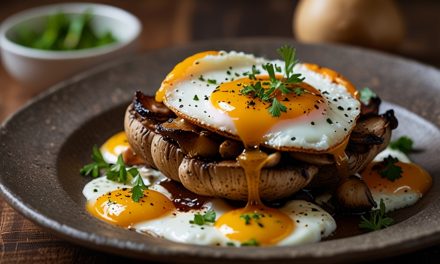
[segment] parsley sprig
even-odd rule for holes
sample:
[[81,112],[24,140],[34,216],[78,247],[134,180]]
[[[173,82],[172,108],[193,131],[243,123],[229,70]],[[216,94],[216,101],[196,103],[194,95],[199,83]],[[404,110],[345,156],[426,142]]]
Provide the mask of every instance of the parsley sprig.
[[192,224],[200,225],[201,226],[210,223],[214,223],[216,218],[216,212],[212,210],[210,210],[203,214],[203,215],[199,213],[194,214],[194,219],[189,221]]
[[370,231],[374,231],[382,229],[387,227],[393,224],[394,220],[386,215],[386,210],[385,205],[382,199],[381,198],[379,209],[374,210],[369,213],[368,220],[365,216],[361,216],[361,221],[359,224],[359,228],[364,229]]
[[413,149],[413,140],[410,138],[406,136],[402,136],[396,140],[391,142],[389,146],[392,149],[398,150],[406,154],[409,154]]
[[371,99],[376,98],[377,96],[377,95],[374,91],[367,87],[366,87],[361,90],[360,91],[360,101],[365,105],[369,105]]
[[282,79],[277,78],[276,73],[282,71],[279,67],[269,62],[261,67],[267,72],[270,81],[262,83],[255,75],[261,73],[256,69],[255,64],[252,68],[252,72],[248,74],[249,79],[256,81],[252,84],[247,85],[242,88],[240,92],[245,95],[251,95],[255,98],[260,98],[262,101],[270,103],[270,107],[268,109],[269,113],[274,117],[279,117],[282,112],[287,112],[287,107],[277,100],[275,96],[279,93],[285,94],[294,93],[299,96],[306,92],[301,87],[291,87],[295,84],[302,82],[304,79],[301,75],[293,73],[293,68],[298,61],[295,59],[296,51],[291,46],[285,45],[277,50],[278,54],[282,57],[285,63],[284,69],[285,73]]
[[132,192],[132,197],[133,201],[138,202],[144,196],[143,190],[148,189],[148,188],[144,183],[140,174],[137,168],[127,168],[127,167],[123,160],[122,155],[119,155],[116,164],[110,164],[105,161],[100,151],[96,145],[92,148],[92,158],[93,162],[84,166],[80,171],[80,174],[87,176],[91,176],[95,178],[99,176],[101,171],[104,171],[106,176],[109,180],[121,183],[127,183],[130,179],[133,185]]
[[400,160],[390,155],[388,157],[384,158],[384,160],[378,164],[377,164],[372,168],[375,169],[382,176],[380,177],[386,178],[391,181],[394,181],[402,177],[402,175],[403,171],[401,167],[395,164]]

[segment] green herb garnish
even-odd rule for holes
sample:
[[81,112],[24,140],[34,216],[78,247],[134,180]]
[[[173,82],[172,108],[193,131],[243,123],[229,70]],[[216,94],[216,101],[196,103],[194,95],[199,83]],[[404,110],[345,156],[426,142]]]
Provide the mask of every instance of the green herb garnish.
[[201,226],[206,224],[209,223],[214,223],[216,218],[216,214],[215,211],[211,210],[210,210],[203,214],[197,213],[194,215],[194,219],[189,221],[192,224],[201,225]]
[[258,224],[258,220],[263,217],[264,217],[264,215],[260,213],[256,212],[252,213],[248,213],[242,214],[240,215],[240,219],[244,220],[246,225],[250,225],[252,219],[256,221]]
[[377,170],[381,177],[386,178],[391,181],[394,181],[402,177],[402,175],[403,171],[401,167],[396,165],[396,163],[400,161],[396,158],[389,155],[388,157],[384,158],[384,160],[378,164],[377,164],[372,168],[376,170]]
[[395,141],[392,141],[389,146],[392,149],[398,150],[406,154],[409,154],[413,149],[413,140],[410,138],[406,136],[402,136]]
[[92,157],[93,162],[84,166],[80,171],[80,174],[88,176],[92,176],[94,178],[98,177],[100,174],[100,170],[104,169],[108,169],[110,166],[104,159],[100,151],[96,145],[92,147],[92,154],[91,159]]
[[277,117],[281,115],[281,112],[287,112],[287,107],[277,100],[275,97],[277,93],[288,94],[293,92],[298,96],[302,95],[305,91],[305,90],[299,87],[292,87],[292,85],[302,82],[305,79],[299,74],[293,74],[293,68],[297,62],[295,58],[295,49],[287,45],[285,45],[277,50],[278,54],[282,57],[285,63],[285,69],[284,67],[285,74],[282,79],[276,77],[276,72],[281,72],[280,67],[271,63],[268,63],[262,66],[269,76],[269,81],[262,83],[257,79],[256,75],[261,73],[256,68],[254,64],[252,68],[252,72],[245,73],[250,79],[255,81],[254,83],[243,87],[240,92],[245,95],[251,95],[255,98],[260,98],[262,101],[270,103],[268,110],[272,116]]
[[137,168],[128,168],[124,162],[121,154],[119,155],[116,164],[110,164],[105,161],[100,151],[96,145],[92,148],[92,159],[94,162],[86,165],[80,169],[80,174],[88,176],[95,178],[99,176],[101,171],[104,171],[106,176],[109,180],[121,183],[125,183],[129,180],[132,180],[133,187],[132,190],[132,199],[137,203],[143,196],[143,190],[147,189]]
[[361,216],[361,221],[359,224],[359,228],[364,229],[370,231],[374,231],[382,229],[387,227],[393,224],[394,220],[386,215],[386,210],[385,205],[382,199],[381,198],[379,209],[374,210],[370,212],[369,211],[368,220],[365,216]]
[[251,239],[245,242],[241,243],[241,246],[258,246],[260,245],[258,241],[255,239]]
[[199,101],[199,97],[196,95],[194,95],[193,100],[195,101]]
[[16,36],[14,40],[17,43],[24,46],[37,49],[61,51],[70,50],[77,50],[96,47],[116,42],[117,40],[110,31],[105,32],[101,35],[97,34],[92,27],[93,16],[90,11],[87,11],[79,15],[67,15],[61,12],[48,16],[45,23],[43,31],[38,32],[25,25],[18,28]]
[[368,105],[370,102],[370,100],[377,97],[376,93],[369,88],[367,87],[366,87],[361,90],[360,91],[360,100],[364,105]]

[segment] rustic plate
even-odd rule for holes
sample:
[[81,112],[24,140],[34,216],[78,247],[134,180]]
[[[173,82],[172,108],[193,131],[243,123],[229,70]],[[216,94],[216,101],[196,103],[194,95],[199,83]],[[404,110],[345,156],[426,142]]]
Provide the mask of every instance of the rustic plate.
[[[294,261],[305,261],[312,263],[335,261],[365,260],[394,255],[416,250],[440,241],[440,163],[437,152],[440,148],[440,132],[436,126],[440,126],[440,71],[414,62],[380,53],[353,48],[328,45],[306,45],[293,42],[287,39],[242,39],[204,42],[145,54],[91,71],[63,83],[36,99],[9,119],[0,129],[0,189],[3,196],[14,208],[33,221],[70,241],[103,251],[153,260],[180,262],[199,262],[250,261],[255,262]],[[296,46],[301,59],[333,68],[343,73],[359,87],[368,86],[379,92],[382,98],[397,105],[388,104],[384,106],[394,108],[400,121],[400,126],[396,134],[407,134],[415,139],[417,148],[423,151],[411,156],[434,176],[434,185],[426,197],[416,205],[403,211],[397,215],[399,222],[387,229],[358,236],[337,239],[303,246],[262,248],[226,248],[186,245],[148,237],[104,223],[90,216],[84,209],[85,201],[80,191],[89,179],[78,175],[79,168],[88,161],[92,144],[101,143],[108,137],[122,128],[124,110],[136,89],[152,94],[156,90],[166,73],[180,60],[198,51],[211,49],[242,50],[271,58],[276,56],[275,49],[285,43],[290,43]]]

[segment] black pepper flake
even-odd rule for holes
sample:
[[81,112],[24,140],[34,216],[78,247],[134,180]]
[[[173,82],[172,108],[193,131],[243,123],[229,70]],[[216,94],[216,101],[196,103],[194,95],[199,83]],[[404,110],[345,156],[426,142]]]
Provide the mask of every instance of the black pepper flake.
[[185,106],[183,105],[179,105],[179,108],[183,108]]
[[290,100],[286,97],[282,100],[285,102],[289,102]]
[[231,72],[228,70],[225,72],[229,75],[231,75]]
[[344,114],[345,117],[348,117],[348,114]]
[[328,91],[324,91],[324,92],[321,93],[323,94],[329,94],[329,92]]
[[197,65],[201,62],[198,61],[196,61],[195,64]]
[[332,100],[335,102],[339,101],[335,98]]
[[209,100],[209,97],[206,95],[204,95],[204,100]]
[[349,111],[353,109],[350,107],[347,108],[348,112]]
[[181,102],[182,102],[182,99],[180,97],[178,101]]
[[315,108],[318,109],[319,109],[319,106],[318,105],[314,105]]
[[295,141],[296,139],[296,137],[291,137],[291,141]]
[[315,125],[315,122],[311,122],[311,125]]
[[237,77],[241,76],[239,74],[239,73],[236,72],[234,75]]
[[326,121],[328,122],[326,123],[333,124],[333,121],[329,118],[328,117]]
[[98,192],[98,189],[93,189],[93,192]]

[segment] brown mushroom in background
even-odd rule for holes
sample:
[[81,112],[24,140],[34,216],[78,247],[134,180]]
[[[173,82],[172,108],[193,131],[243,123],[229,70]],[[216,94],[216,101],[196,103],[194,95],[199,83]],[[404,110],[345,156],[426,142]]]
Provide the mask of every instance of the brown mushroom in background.
[[404,38],[405,30],[403,19],[394,1],[392,0],[301,0],[295,11],[293,19],[293,26],[295,37],[300,41],[313,43],[324,42],[339,42],[381,49],[388,50],[392,49],[399,45]]

